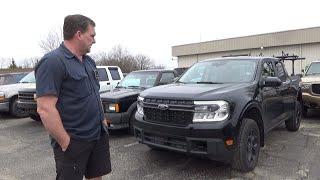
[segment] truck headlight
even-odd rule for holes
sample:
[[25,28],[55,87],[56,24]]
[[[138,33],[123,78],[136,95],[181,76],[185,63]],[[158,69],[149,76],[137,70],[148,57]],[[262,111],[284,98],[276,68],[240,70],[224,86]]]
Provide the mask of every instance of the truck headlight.
[[120,112],[120,105],[117,103],[113,103],[109,104],[106,104],[105,107],[105,111],[108,112]]
[[302,83],[300,84],[301,88],[302,89],[310,89],[311,84],[306,83]]
[[4,92],[0,92],[0,101],[6,100],[5,99],[5,93]]
[[139,96],[137,100],[137,111],[140,115],[144,115],[143,106],[143,104],[142,106],[144,98]]
[[221,100],[222,101],[194,101],[195,107],[195,111],[193,119],[193,122],[197,123],[198,122],[212,122],[223,121],[227,119],[229,117],[230,111],[229,103]]

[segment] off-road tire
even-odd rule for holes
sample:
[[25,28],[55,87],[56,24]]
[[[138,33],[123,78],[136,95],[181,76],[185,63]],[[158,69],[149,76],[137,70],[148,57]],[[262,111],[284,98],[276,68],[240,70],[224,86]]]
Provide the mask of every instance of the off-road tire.
[[287,130],[292,131],[297,131],[299,129],[301,121],[301,117],[302,111],[303,111],[301,107],[301,103],[298,101],[296,101],[295,106],[295,110],[293,114],[292,118],[288,119],[290,120],[285,121],[285,123]]
[[244,118],[241,125],[239,133],[239,136],[237,140],[237,144],[236,151],[234,157],[232,166],[233,168],[242,172],[248,172],[252,170],[256,167],[258,161],[260,149],[260,132],[257,124],[253,119],[245,118]]

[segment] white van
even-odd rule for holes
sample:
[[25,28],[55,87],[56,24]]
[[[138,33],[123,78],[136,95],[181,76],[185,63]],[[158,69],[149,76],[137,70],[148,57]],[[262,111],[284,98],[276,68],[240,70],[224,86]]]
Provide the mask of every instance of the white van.
[[123,79],[123,74],[121,70],[118,66],[97,66],[99,76],[100,88],[100,93],[109,91],[115,88],[119,82]]

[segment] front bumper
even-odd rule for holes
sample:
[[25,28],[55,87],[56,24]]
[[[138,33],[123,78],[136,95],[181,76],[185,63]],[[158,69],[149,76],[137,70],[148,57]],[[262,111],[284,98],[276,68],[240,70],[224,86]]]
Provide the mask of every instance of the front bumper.
[[4,102],[0,102],[0,112],[9,112],[10,108],[10,104],[7,100],[7,103],[5,100]]
[[[151,123],[153,122],[144,121],[142,116],[136,113],[136,120],[134,126],[134,132],[135,136],[140,143],[166,149],[180,152],[193,155],[206,157],[210,159],[230,163],[232,162],[235,149],[236,145],[236,139],[234,134],[236,130],[232,128],[231,124],[225,122],[209,123],[205,123],[191,124],[185,127],[180,127],[161,124]],[[225,145],[225,140],[231,138],[233,139],[235,143],[230,146]]]
[[37,105],[35,101],[24,101],[18,100],[17,103],[17,107],[25,111],[26,112],[28,112],[30,114],[37,114]]
[[130,114],[126,112],[120,113],[116,113],[106,112],[105,115],[107,120],[109,120],[112,122],[109,125],[108,129],[113,130],[124,129],[129,128],[129,126]]
[[307,92],[302,92],[302,95],[303,105],[311,108],[320,108],[320,95],[315,95],[311,93]]

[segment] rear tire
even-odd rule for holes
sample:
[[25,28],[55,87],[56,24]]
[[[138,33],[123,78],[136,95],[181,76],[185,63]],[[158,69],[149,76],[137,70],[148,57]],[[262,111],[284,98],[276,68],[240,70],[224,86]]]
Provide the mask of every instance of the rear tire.
[[286,121],[285,122],[285,123],[287,130],[292,131],[297,131],[299,129],[301,121],[301,117],[302,111],[303,111],[301,107],[301,103],[298,101],[296,101],[295,106],[295,112],[293,113],[293,117],[290,119]]
[[308,115],[308,107],[303,105],[302,106],[302,115],[303,117],[307,117]]
[[237,148],[235,153],[233,162],[232,167],[242,172],[248,172],[252,170],[256,167],[258,160],[260,149],[260,132],[257,124],[253,119],[245,118],[244,118],[241,125],[237,142]]

